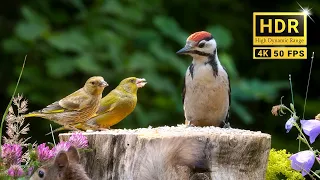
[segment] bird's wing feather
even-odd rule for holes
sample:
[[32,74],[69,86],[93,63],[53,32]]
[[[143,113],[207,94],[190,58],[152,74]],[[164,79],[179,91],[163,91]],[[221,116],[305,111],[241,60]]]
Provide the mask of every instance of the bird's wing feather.
[[68,110],[81,110],[89,105],[87,102],[88,99],[90,99],[89,95],[82,89],[79,89],[79,90],[75,92],[60,100],[58,103],[63,109]]
[[184,104],[185,95],[186,91],[185,82],[185,77],[184,75],[183,82],[182,95],[182,104]]
[[59,105],[59,101],[57,101],[49,105],[41,110],[42,113],[55,113],[64,112],[65,110],[64,108]]
[[[228,112],[225,123],[228,123],[230,117],[230,113],[231,101],[231,88],[229,74],[228,77],[228,82],[229,88],[228,92],[229,98],[228,97],[229,105]],[[225,71],[227,72],[227,69],[226,71],[225,67],[222,66]]]
[[102,114],[113,110],[115,106],[115,103],[119,101],[119,98],[121,98],[121,96],[117,94],[119,93],[114,90],[112,91],[107,95],[103,98],[102,98],[100,102],[100,106],[96,114],[99,115],[97,114]]

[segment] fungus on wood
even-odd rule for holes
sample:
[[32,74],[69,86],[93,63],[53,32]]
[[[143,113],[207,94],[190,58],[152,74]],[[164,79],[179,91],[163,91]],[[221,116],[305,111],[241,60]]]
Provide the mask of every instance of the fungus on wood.
[[[253,180],[265,179],[268,157],[271,146],[271,135],[263,133],[237,129],[224,129],[216,127],[185,127],[183,124],[173,127],[144,128],[131,130],[125,129],[113,129],[105,131],[91,132],[84,132],[83,134],[88,137],[89,146],[93,151],[81,153],[81,161],[84,166],[89,176],[93,179],[118,180],[140,180],[139,175],[141,164],[147,161],[143,158],[146,154],[146,150],[150,143],[165,141],[174,138],[182,138],[186,140],[193,139],[204,143],[203,149],[207,163],[207,168],[201,172],[195,171],[187,167],[179,166],[170,169],[172,179],[190,179],[194,180],[199,179],[223,179],[236,180],[240,179]],[[60,140],[65,141],[69,139],[70,133],[59,134]],[[157,152],[148,152],[156,155]]]

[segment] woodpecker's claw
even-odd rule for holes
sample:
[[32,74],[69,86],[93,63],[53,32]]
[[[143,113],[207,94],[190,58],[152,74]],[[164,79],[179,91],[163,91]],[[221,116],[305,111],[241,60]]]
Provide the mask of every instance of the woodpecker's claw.
[[227,123],[223,122],[224,126],[223,124],[222,128],[231,128],[230,123],[228,121]]

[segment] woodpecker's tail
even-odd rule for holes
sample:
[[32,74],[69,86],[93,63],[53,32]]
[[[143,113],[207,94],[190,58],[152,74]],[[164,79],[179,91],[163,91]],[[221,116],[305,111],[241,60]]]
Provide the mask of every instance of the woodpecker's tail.
[[192,169],[202,169],[206,167],[204,150],[205,144],[197,139],[183,138],[175,138],[156,140],[152,140],[144,146],[147,148],[144,151],[140,167],[140,171],[138,173],[138,180],[152,180],[175,179],[178,177],[171,171],[175,171],[175,165],[186,166]]

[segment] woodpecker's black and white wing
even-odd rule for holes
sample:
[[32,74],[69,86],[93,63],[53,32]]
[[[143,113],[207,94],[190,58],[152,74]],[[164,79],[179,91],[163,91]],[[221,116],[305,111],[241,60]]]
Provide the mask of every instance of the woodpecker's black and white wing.
[[[228,92],[229,98],[228,97],[229,105],[228,112],[226,117],[224,127],[229,127],[227,128],[231,127],[229,122],[230,118],[230,114],[231,100],[231,89],[230,78],[228,74],[228,82],[229,88]],[[227,72],[226,68],[223,66],[222,66],[225,71]]]
[[[184,76],[183,82],[182,97],[182,103],[184,106],[184,102],[186,91],[186,78],[187,74]],[[194,68],[194,64],[192,64],[188,67],[188,71],[187,72],[189,71],[190,74],[192,79],[193,79],[194,73],[193,75],[194,71],[193,73]]]
[[186,91],[186,79],[184,75],[183,82],[182,95],[181,93],[182,97],[182,103],[184,106],[184,102]]

